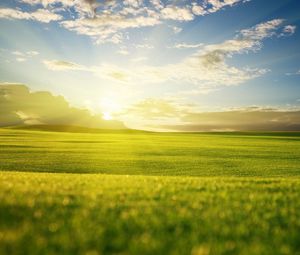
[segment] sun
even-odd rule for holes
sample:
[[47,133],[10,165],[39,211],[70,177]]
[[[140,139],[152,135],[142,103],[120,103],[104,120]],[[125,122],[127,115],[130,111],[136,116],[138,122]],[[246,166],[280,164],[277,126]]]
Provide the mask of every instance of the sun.
[[110,112],[103,112],[102,114],[102,118],[105,120],[112,120],[113,118]]
[[102,114],[102,118],[105,120],[112,120],[113,118],[113,114],[119,111],[120,111],[120,105],[116,102],[118,101],[111,99],[113,98],[103,98],[100,102],[100,106]]

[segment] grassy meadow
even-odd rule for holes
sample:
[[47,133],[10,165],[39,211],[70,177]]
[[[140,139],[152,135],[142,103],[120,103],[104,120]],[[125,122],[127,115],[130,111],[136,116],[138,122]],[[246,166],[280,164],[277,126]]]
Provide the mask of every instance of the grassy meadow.
[[125,131],[81,133],[82,129],[71,132],[49,132],[32,130],[0,129],[0,254],[83,254],[90,255],[117,254],[121,255],[130,254],[138,255],[147,254],[201,255],[216,254],[300,254],[300,133],[160,133]]

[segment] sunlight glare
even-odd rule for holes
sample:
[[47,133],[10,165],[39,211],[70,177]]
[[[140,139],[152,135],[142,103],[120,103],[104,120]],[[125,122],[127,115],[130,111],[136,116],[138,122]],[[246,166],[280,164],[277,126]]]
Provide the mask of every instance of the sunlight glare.
[[112,117],[110,112],[103,112],[102,117],[104,120],[111,120],[114,118]]
[[113,118],[113,114],[119,111],[120,111],[120,105],[114,100],[110,98],[103,98],[100,102],[100,106],[102,113],[102,118],[105,120],[112,120]]

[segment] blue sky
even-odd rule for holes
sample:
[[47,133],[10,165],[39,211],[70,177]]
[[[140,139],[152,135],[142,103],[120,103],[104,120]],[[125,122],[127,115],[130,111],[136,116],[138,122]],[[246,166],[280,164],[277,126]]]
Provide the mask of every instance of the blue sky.
[[[175,112],[190,111],[224,111],[232,109],[246,109],[254,106],[262,109],[271,107],[278,110],[298,109],[300,105],[300,2],[296,0],[276,0],[272,1],[250,0],[151,1],[133,0],[122,1],[64,0],[22,0],[14,1],[2,0],[0,6],[0,83],[24,83],[33,91],[46,90],[56,95],[63,95],[72,105],[87,108],[94,112],[102,112],[105,118],[119,118],[131,127],[142,127],[169,124],[182,123]],[[142,113],[156,112],[162,116],[148,118]],[[174,114],[165,114],[169,108],[174,109]]]

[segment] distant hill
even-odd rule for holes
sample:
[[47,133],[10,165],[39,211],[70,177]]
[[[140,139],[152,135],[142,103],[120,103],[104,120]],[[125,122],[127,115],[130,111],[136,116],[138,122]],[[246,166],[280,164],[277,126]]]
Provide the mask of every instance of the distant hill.
[[151,133],[147,131],[128,129],[111,129],[107,128],[107,129],[80,127],[82,126],[62,125],[22,125],[24,126],[20,126],[4,127],[7,129],[29,130],[36,131],[57,132],[61,132],[80,133]]

